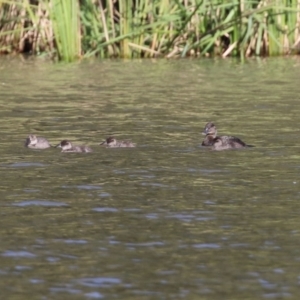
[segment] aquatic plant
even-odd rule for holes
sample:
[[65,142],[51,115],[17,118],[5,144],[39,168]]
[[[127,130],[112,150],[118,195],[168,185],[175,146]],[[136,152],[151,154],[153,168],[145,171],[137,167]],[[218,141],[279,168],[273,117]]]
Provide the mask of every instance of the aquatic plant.
[[70,61],[82,57],[87,57],[96,55],[100,57],[122,57],[126,58],[141,57],[165,57],[210,56],[218,55],[248,57],[252,55],[280,55],[300,52],[300,2],[296,0],[123,0],[0,0],[0,52],[5,53],[27,52],[35,54],[46,53],[55,58],[66,61]]
[[79,5],[78,1],[70,0],[53,0],[49,2],[48,9],[50,13],[50,18],[54,34],[56,46],[58,51],[59,58],[65,61],[72,61],[77,58],[81,57],[81,35],[79,18],[80,16]]

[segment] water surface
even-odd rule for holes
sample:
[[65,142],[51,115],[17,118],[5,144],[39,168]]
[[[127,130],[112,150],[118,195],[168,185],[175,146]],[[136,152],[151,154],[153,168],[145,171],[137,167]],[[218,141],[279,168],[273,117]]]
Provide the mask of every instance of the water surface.
[[[24,60],[1,57],[0,62],[0,124],[1,128],[0,199],[0,286],[2,299],[282,299],[298,299],[300,278],[299,225],[300,197],[298,129],[300,61],[296,58],[282,58],[263,60],[249,60],[243,65],[233,60],[113,61],[91,61],[70,65],[54,65],[36,60]],[[201,132],[207,121],[214,121],[220,134],[234,135],[256,147],[239,151],[214,152],[201,146]],[[23,148],[24,140],[29,133],[47,137],[54,146],[64,139],[91,146],[95,152],[85,154],[61,153],[55,148],[39,151]],[[106,149],[97,145],[108,135],[137,142],[138,148],[122,149]]]

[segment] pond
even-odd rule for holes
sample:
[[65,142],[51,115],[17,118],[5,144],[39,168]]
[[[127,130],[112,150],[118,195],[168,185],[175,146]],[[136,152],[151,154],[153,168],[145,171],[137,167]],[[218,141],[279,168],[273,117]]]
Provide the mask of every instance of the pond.
[[[89,61],[68,65],[54,65],[40,60],[0,57],[0,124],[1,128],[0,199],[0,287],[2,299],[268,299],[299,298],[300,260],[299,244],[300,180],[299,129],[300,99],[299,92],[300,58],[253,59],[241,64],[234,60],[183,60]],[[256,147],[239,150],[213,151],[201,145],[203,128],[208,121],[214,121],[220,135],[233,135]],[[23,147],[25,139],[30,133],[46,137],[54,146],[64,139],[92,147],[94,153],[61,153],[59,149],[34,150]],[[110,135],[137,143],[137,148],[109,149],[98,145]]]

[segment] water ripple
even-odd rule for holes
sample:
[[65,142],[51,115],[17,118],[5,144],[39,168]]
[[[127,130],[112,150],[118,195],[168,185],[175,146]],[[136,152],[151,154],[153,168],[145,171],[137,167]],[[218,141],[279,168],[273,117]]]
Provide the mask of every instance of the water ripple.
[[104,297],[101,293],[97,292],[92,292],[91,293],[87,293],[84,295],[88,298],[99,299],[105,298]]
[[98,212],[118,212],[118,209],[114,208],[106,207],[97,207],[99,208],[94,208],[91,210]]
[[82,190],[98,190],[103,188],[101,186],[89,185],[77,185],[73,186],[63,185],[62,188],[76,188]]
[[94,277],[96,278],[90,277],[92,278],[82,278],[77,280],[78,283],[89,287],[100,287],[102,288],[111,287],[112,285],[121,284],[122,281],[121,280],[117,278],[101,277]]
[[35,254],[25,251],[14,251],[8,250],[1,254],[2,256],[7,257],[24,258],[35,258],[36,256]]
[[220,247],[220,245],[216,244],[212,244],[205,243],[201,244],[194,244],[193,246],[194,248],[203,249],[219,249]]
[[87,185],[79,185],[75,187],[79,188],[77,189],[92,190],[96,190],[101,189],[103,188],[99,186]]
[[62,239],[58,239],[54,241],[61,242],[61,241],[67,244],[85,244],[89,243],[85,240],[80,240],[66,239],[67,240]]
[[53,293],[60,293],[58,292],[73,294],[81,294],[82,291],[80,290],[69,288],[50,288],[50,291]]
[[110,195],[112,194],[105,192],[103,192],[98,195],[103,198],[108,197],[112,196]]
[[148,247],[159,246],[163,246],[166,244],[163,242],[147,242],[145,243],[126,243],[126,246],[133,247]]
[[68,206],[68,205],[62,202],[53,201],[43,200],[27,200],[29,201],[24,201],[11,204],[14,206],[24,207],[29,206],[38,206],[55,207],[64,207]]
[[5,166],[15,168],[26,167],[44,167],[48,165],[41,163],[24,162],[17,162],[19,163],[15,163],[11,164]]

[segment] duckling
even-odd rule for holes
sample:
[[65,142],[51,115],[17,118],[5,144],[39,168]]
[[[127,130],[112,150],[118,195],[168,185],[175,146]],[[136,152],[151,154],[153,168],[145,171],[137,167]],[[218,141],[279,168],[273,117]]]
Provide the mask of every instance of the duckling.
[[51,147],[51,146],[47,139],[43,137],[38,137],[35,135],[30,134],[26,139],[25,143],[25,147],[27,147],[33,149],[45,149]]
[[62,151],[60,152],[92,152],[92,150],[91,148],[87,146],[83,146],[73,145],[70,141],[66,140],[62,140],[61,143],[55,146],[56,147],[62,148]]
[[99,144],[100,145],[104,145],[108,148],[112,148],[125,147],[134,147],[137,145],[128,141],[118,141],[113,137],[108,137],[106,140]]

